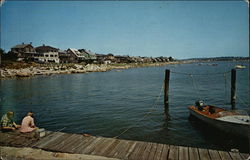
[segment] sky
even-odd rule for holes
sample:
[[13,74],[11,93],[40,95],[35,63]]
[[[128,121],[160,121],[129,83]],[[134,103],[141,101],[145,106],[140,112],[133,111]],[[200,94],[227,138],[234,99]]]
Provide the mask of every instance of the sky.
[[248,6],[246,2],[242,1],[6,1],[1,7],[1,46],[5,51],[9,51],[11,47],[23,43],[31,43],[35,47],[45,44],[63,50],[70,48],[74,48],[79,49],[84,48],[90,50],[95,53],[104,54],[112,53],[116,55],[142,56],[155,57],[162,56],[167,57],[171,56],[177,59],[228,56],[249,56],[249,28]]

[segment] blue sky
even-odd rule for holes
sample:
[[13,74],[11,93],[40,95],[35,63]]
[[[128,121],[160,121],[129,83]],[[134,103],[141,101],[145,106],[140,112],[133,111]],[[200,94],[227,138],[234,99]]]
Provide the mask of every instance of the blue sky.
[[228,56],[249,56],[248,6],[244,1],[149,1],[56,1],[7,1],[1,8],[1,47],[7,51],[13,46],[17,44],[32,42],[35,47],[44,44],[62,49],[73,48],[85,48],[97,53],[105,54],[112,53],[116,55],[145,56],[171,56],[179,59],[186,58],[205,57]]

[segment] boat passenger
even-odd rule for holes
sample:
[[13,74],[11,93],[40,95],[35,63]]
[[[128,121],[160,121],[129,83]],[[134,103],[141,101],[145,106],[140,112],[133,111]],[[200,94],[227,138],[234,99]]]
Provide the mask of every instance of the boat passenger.
[[31,132],[36,130],[38,129],[35,125],[34,120],[33,116],[34,118],[34,113],[30,111],[31,112],[28,112],[27,116],[24,117],[22,121],[20,132],[25,133]]
[[2,116],[1,121],[1,130],[4,131],[13,131],[21,127],[19,126],[21,125],[18,125],[13,121],[14,113],[13,111],[8,111],[7,113]]
[[215,107],[211,106],[209,106],[209,113],[211,114],[215,113]]

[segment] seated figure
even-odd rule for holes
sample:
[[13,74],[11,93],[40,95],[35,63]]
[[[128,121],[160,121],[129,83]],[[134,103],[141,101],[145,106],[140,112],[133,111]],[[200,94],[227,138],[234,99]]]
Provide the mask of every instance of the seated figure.
[[13,131],[21,127],[19,126],[21,125],[18,125],[13,121],[14,113],[13,111],[8,111],[7,113],[2,116],[1,121],[1,130],[4,131]]
[[33,115],[34,117],[34,113],[32,112],[28,112],[27,116],[26,116],[23,118],[20,130],[20,132],[25,133],[31,132],[36,130],[38,129],[35,125]]

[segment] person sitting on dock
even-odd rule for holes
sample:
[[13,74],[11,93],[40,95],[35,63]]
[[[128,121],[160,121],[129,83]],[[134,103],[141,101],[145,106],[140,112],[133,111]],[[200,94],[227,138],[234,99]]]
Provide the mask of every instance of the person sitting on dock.
[[20,125],[18,125],[13,121],[14,113],[13,111],[8,111],[7,113],[2,116],[1,121],[1,130],[4,131],[12,131],[17,129],[20,128]]
[[20,130],[20,132],[25,133],[31,132],[36,130],[38,129],[35,125],[33,115],[34,117],[34,113],[30,111],[31,112],[28,112],[27,116],[26,116],[23,118]]

